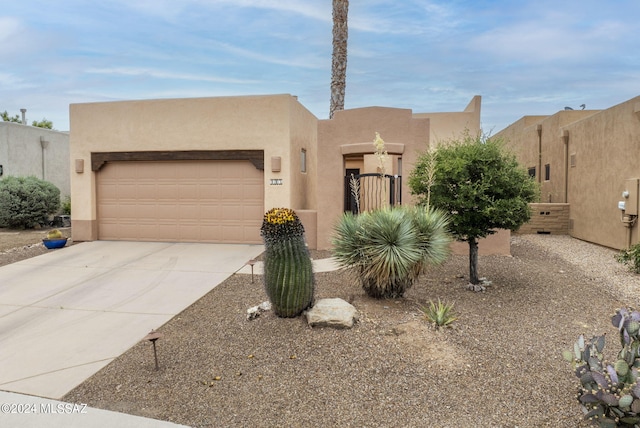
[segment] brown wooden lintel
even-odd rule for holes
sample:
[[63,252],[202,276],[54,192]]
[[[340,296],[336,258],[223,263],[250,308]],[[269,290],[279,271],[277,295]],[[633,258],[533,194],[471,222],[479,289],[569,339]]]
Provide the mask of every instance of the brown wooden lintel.
[[99,171],[105,163],[116,161],[173,161],[196,160],[248,160],[259,170],[264,170],[264,150],[196,150],[194,151],[147,151],[125,152],[91,152],[91,168],[94,172]]

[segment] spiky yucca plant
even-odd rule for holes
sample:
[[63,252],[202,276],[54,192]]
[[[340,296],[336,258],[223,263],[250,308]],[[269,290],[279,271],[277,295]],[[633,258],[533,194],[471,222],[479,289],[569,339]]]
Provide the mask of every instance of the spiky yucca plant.
[[447,225],[447,218],[442,212],[421,207],[403,207],[385,208],[356,215],[345,213],[336,226],[333,241],[334,256],[340,265],[357,269],[362,287],[369,296],[376,298],[391,298],[402,297],[411,286],[426,265],[441,263],[448,256],[450,239],[446,229]]
[[265,291],[271,302],[276,315],[282,317],[295,317],[312,305],[314,292],[314,280],[312,264],[304,239],[304,227],[293,210],[285,208],[273,208],[264,215],[261,231],[265,245],[264,276]]

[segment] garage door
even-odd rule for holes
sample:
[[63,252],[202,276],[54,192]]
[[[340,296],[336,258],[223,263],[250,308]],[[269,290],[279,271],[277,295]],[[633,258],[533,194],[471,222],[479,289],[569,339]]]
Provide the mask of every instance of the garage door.
[[261,243],[260,230],[264,208],[264,190],[263,172],[257,169],[248,161],[216,161],[107,162],[97,175],[97,196],[98,238],[104,240],[160,241],[235,243]]

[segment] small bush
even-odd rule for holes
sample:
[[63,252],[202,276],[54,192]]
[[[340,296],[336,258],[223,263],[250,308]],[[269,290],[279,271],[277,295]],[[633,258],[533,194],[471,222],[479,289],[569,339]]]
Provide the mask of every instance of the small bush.
[[345,267],[356,267],[361,285],[368,296],[375,298],[393,298],[402,297],[407,289],[411,287],[413,283],[425,266],[442,262],[448,257],[451,238],[447,232],[448,219],[442,212],[422,207],[394,207],[367,212],[357,215],[345,213],[336,227],[333,241],[334,255],[339,264]]
[[56,186],[49,182],[33,177],[17,177],[9,176],[0,180],[0,226],[15,228],[31,228],[39,224],[46,224],[48,216],[57,212],[60,206],[60,191]]
[[71,213],[71,198],[68,194],[64,199],[62,203],[61,208],[62,214],[66,215],[70,215]]
[[616,260],[621,263],[627,265],[630,271],[636,273],[640,273],[640,243],[637,243],[629,248],[628,250],[623,250],[616,256]]
[[453,304],[445,304],[438,299],[437,304],[432,301],[430,301],[428,306],[421,308],[424,316],[425,320],[434,324],[436,328],[448,326],[458,319],[453,312]]

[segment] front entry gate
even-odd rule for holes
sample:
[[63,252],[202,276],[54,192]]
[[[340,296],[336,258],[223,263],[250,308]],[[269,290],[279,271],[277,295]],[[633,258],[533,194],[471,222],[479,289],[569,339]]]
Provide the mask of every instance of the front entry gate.
[[344,177],[344,210],[357,214],[360,212],[368,211],[388,206],[401,205],[401,191],[402,177],[397,175],[384,175],[376,173],[367,173],[363,174],[351,174]]

